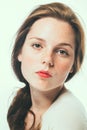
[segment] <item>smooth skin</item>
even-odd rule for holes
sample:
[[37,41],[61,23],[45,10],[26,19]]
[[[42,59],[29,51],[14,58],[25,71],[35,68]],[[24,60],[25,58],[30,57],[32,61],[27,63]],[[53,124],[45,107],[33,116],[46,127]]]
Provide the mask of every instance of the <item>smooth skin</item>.
[[[55,98],[64,86],[64,83],[67,78],[68,74],[73,72],[73,67],[75,55],[75,36],[74,31],[71,26],[71,25],[64,21],[49,17],[48,17],[37,20],[34,24],[33,24],[29,32],[26,37],[24,44],[20,53],[18,57],[18,59],[21,63],[21,67],[22,73],[25,79],[29,82],[30,86],[32,102],[32,105],[31,110],[35,113],[36,117],[36,125],[39,123],[40,119],[40,118],[43,114],[50,106]],[[40,70],[48,71],[48,73],[52,76],[47,78],[42,77],[35,72],[42,71]],[[33,115],[29,114],[26,119],[26,121],[27,125],[26,130],[29,128],[33,121],[32,116]],[[28,119],[30,120],[31,118],[31,123],[28,124]]]

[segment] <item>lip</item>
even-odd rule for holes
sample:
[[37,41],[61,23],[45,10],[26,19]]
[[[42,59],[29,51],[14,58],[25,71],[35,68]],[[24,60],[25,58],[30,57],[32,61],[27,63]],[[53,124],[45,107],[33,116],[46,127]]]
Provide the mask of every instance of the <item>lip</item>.
[[40,77],[45,78],[49,78],[53,76],[47,71],[42,71],[44,70],[36,72]]

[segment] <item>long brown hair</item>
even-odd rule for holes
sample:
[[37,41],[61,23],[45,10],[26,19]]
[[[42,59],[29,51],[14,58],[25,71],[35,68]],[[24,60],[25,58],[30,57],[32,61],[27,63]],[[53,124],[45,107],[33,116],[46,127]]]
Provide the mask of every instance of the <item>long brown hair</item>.
[[[69,7],[64,4],[57,2],[55,3],[53,3],[42,5],[35,9],[27,18],[22,25],[18,31],[14,46],[12,54],[12,66],[14,71],[16,75],[20,81],[25,83],[25,87],[20,89],[17,93],[17,94],[14,99],[8,111],[7,118],[9,124],[10,130],[24,130],[25,128],[25,119],[29,111],[31,106],[32,106],[31,96],[30,91],[29,84],[25,79],[22,74],[21,69],[21,64],[18,60],[18,56],[21,50],[25,40],[26,36],[34,22],[38,20],[39,19],[46,17],[53,17],[53,18],[62,20],[68,22],[72,27],[74,31],[75,35],[75,60],[73,66],[73,72],[70,74],[68,76],[66,81],[70,80],[76,73],[79,69],[81,66],[83,60],[84,54],[84,32],[79,20],[73,11]],[[35,115],[36,114],[32,113],[34,116],[34,122],[35,124]],[[33,125],[32,123],[32,128],[34,127],[34,123]]]

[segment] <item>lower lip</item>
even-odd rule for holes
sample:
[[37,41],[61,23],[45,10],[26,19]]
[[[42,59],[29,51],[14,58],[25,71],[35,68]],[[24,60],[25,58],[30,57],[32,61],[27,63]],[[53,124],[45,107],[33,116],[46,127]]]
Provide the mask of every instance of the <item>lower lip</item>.
[[45,73],[39,72],[37,73],[40,77],[45,78],[50,78],[52,76],[50,75]]

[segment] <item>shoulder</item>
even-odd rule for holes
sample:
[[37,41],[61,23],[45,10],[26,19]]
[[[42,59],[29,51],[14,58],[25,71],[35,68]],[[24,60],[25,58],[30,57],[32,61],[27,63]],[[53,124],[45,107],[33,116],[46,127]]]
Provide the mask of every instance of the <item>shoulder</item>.
[[58,99],[54,102],[53,107],[60,111],[61,110],[67,110],[65,111],[69,113],[70,111],[70,113],[73,112],[75,113],[77,109],[78,112],[84,112],[84,107],[82,103],[80,101],[76,96],[71,93],[73,92],[70,92],[70,91],[66,89],[66,90],[62,95],[61,94],[59,98],[56,98]]
[[69,114],[69,113],[73,115],[74,114],[75,115],[79,113],[83,113],[84,115],[85,110],[83,105],[78,98],[73,95],[70,91],[66,89],[67,90],[56,99],[56,100],[51,106],[48,110],[46,114],[50,114],[49,113],[51,114],[53,111],[53,114],[58,114],[59,116],[60,112],[62,117],[64,113],[67,114],[65,113]]
[[68,129],[69,128],[73,128],[68,130],[71,130],[87,130],[87,128],[84,127],[87,127],[87,119],[85,110],[82,104],[70,91],[66,90],[66,92],[61,95],[52,105],[48,110],[43,117],[45,123],[46,120],[46,124],[51,124],[54,129],[52,130],[57,130],[59,128],[62,130],[65,128],[66,128]]

